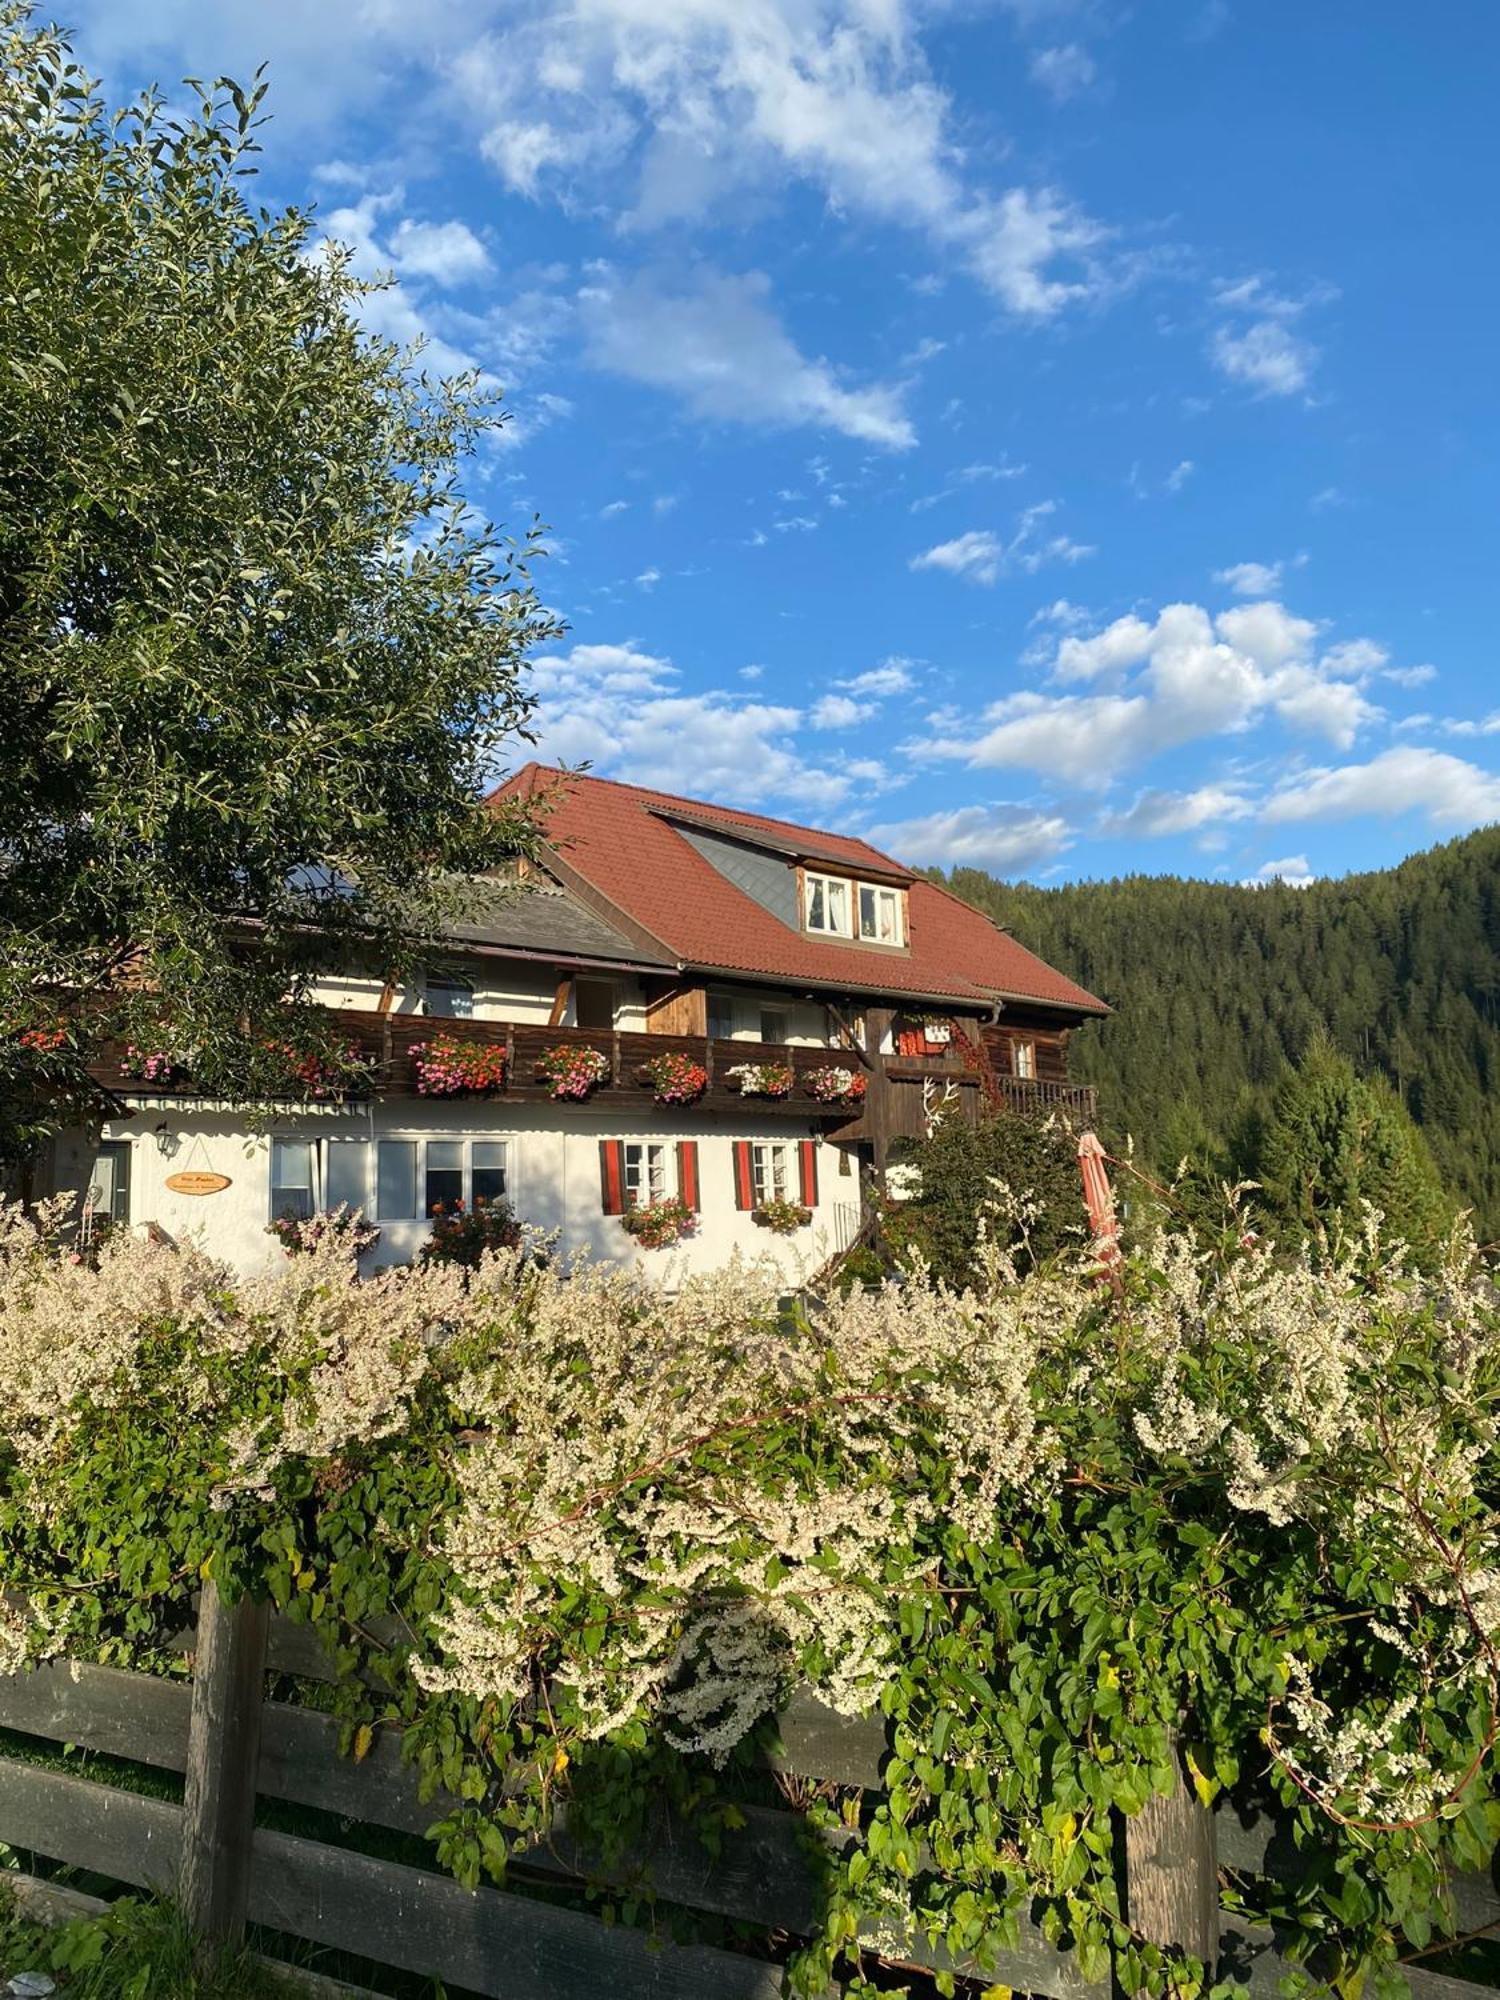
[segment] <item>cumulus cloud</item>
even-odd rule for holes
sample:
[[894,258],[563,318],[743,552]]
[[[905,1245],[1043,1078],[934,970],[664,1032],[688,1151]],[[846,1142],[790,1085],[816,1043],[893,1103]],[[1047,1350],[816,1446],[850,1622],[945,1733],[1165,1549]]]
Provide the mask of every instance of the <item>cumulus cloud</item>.
[[839,730],[855,726],[867,718],[868,710],[858,701],[847,695],[829,694],[820,698],[812,708],[809,719],[814,729]]
[[1263,816],[1270,823],[1342,819],[1371,815],[1390,817],[1407,812],[1421,812],[1435,829],[1462,830],[1500,820],[1500,778],[1450,754],[1410,745],[1389,750],[1364,763],[1312,770],[1286,781],[1265,804]]
[[459,219],[435,224],[402,219],[393,233],[390,244],[392,260],[403,276],[426,277],[441,285],[452,285],[482,277],[492,269],[491,259],[482,241]]
[[622,279],[603,273],[579,295],[589,359],[604,370],[681,396],[695,413],[709,419],[829,430],[888,449],[905,450],[916,442],[916,433],[904,409],[901,388],[889,385],[850,386],[827,360],[804,356],[779,322],[770,303],[770,281],[760,272],[732,275],[704,268],[676,281],[646,272]]
[[1063,103],[1087,91],[1097,79],[1097,66],[1091,54],[1080,43],[1072,42],[1038,49],[1033,55],[1030,65],[1030,76],[1058,103]]
[[1284,569],[1281,562],[1267,564],[1252,561],[1234,564],[1214,572],[1214,580],[1226,586],[1238,596],[1269,597],[1280,591]]
[[1062,816],[1020,805],[1000,803],[965,807],[877,827],[870,836],[881,848],[916,866],[970,866],[1005,875],[1023,873],[1052,860],[1071,844],[1070,828]]
[[883,698],[906,691],[914,685],[915,679],[912,662],[894,654],[877,667],[838,681],[836,685],[852,694],[878,698]]
[[1028,662],[1049,667],[1053,684],[1086,683],[1096,692],[1017,692],[994,703],[971,724],[952,714],[938,719],[928,736],[907,746],[912,755],[960,760],[978,768],[1028,768],[1073,783],[1103,788],[1120,771],[1188,741],[1242,732],[1271,714],[1295,734],[1318,736],[1344,750],[1383,713],[1363,690],[1370,655],[1346,646],[1318,654],[1319,626],[1272,601],[1232,607],[1216,616],[1194,604],[1168,605],[1151,622],[1131,612],[1091,636],[1065,629],[1066,620],[1054,620],[1053,651],[1028,652]]
[[1188,792],[1152,791],[1142,792],[1127,811],[1104,816],[1100,829],[1113,836],[1157,837],[1195,832],[1229,821],[1251,818],[1256,810],[1251,800],[1239,788],[1210,784]]
[[1287,396],[1306,389],[1318,350],[1278,320],[1258,320],[1237,331],[1224,326],[1216,330],[1209,350],[1214,363],[1226,376],[1267,396]]
[[532,670],[539,701],[533,724],[540,758],[572,764],[587,763],[601,774],[694,796],[748,805],[772,798],[796,801],[802,809],[836,808],[857,790],[862,797],[885,788],[890,781],[882,765],[871,759],[812,761],[802,754],[796,737],[807,719],[797,706],[750,700],[717,691],[684,693],[673,661],[627,643],[574,645],[568,652],[538,657]]
[[1276,883],[1295,888],[1309,887],[1316,878],[1305,854],[1265,862],[1252,876],[1245,879],[1245,886],[1263,886]]

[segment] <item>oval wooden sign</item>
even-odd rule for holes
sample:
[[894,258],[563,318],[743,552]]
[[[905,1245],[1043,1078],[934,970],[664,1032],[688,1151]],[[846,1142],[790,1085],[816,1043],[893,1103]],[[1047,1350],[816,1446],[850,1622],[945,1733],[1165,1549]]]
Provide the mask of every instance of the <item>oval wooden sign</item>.
[[230,1177],[211,1171],[189,1170],[175,1173],[167,1177],[165,1185],[171,1191],[190,1196],[207,1196],[227,1189],[232,1184]]

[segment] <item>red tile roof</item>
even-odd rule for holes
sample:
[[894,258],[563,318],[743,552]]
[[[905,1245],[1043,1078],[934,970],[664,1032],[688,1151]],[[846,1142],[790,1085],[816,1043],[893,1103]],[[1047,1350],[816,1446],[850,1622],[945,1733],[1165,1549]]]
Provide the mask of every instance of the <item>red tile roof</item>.
[[[845,991],[951,1000],[978,1007],[1001,997],[1075,1012],[1104,1013],[1108,1008],[950,892],[912,873],[866,842],[750,813],[530,763],[500,786],[494,796],[549,796],[548,841],[562,862],[686,966]],[[790,928],[718,871],[672,824],[673,815],[773,848],[909,881],[909,949],[899,953],[877,946],[827,942]]]

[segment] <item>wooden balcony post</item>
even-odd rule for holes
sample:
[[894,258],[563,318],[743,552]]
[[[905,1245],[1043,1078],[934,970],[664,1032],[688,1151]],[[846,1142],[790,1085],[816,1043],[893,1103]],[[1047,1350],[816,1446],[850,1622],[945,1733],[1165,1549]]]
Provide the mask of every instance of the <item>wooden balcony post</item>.
[[1126,1914],[1130,1925],[1153,1943],[1186,1951],[1212,1969],[1219,1952],[1219,1908],[1216,1830],[1213,1809],[1200,1804],[1184,1768],[1180,1746],[1174,1733],[1170,1744],[1176,1782],[1170,1795],[1153,1794],[1141,1811],[1125,1821]]
[[246,1598],[228,1607],[211,1580],[203,1590],[199,1612],[184,1792],[179,1892],[184,1915],[207,1944],[237,1943],[243,1935],[247,1907],[266,1658],[269,1606]]

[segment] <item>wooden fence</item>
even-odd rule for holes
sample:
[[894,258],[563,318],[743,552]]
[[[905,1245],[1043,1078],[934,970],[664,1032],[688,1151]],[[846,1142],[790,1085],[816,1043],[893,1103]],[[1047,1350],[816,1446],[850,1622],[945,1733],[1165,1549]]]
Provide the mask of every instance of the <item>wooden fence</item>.
[[[422,1805],[394,1734],[380,1734],[362,1762],[340,1756],[330,1716],[263,1698],[266,1671],[328,1680],[333,1668],[311,1632],[245,1604],[227,1611],[210,1588],[200,1614],[192,1683],[61,1661],[0,1682],[0,1728],[185,1775],[182,1805],[53,1770],[0,1752],[0,1842],[118,1883],[173,1892],[206,1935],[234,1937],[246,1921],[300,1941],[507,2000],[771,2000],[782,1992],[780,1967],[767,1956],[671,1943],[589,1913],[580,1890],[591,1869],[561,1823],[550,1841],[516,1861],[513,1889],[466,1891],[441,1873],[254,1824],[257,1797],[312,1807],[365,1825],[420,1836],[447,1807],[441,1798]],[[1185,1784],[1126,1824],[1121,1844],[1127,1914],[1141,1933],[1218,1958],[1222,1976],[1245,1979],[1257,2000],[1272,2000],[1287,1969],[1270,1936],[1218,1911],[1220,1869],[1297,1879],[1300,1858],[1269,1817],[1200,1807]],[[736,1919],[768,1935],[806,1936],[815,1925],[817,1889],[802,1820],[793,1811],[743,1807],[745,1825],[710,1858],[688,1828],[662,1817],[619,1879],[648,1877],[663,1902]],[[877,1790],[887,1745],[881,1721],[844,1719],[802,1696],[781,1717],[778,1768],[802,1779]],[[955,1971],[1058,2000],[1110,2000],[1110,1982],[1086,1982],[1070,1952],[1055,1950],[1023,1919],[1019,1944],[991,1972],[882,1935],[877,1953],[894,1963]],[[1488,1876],[1458,1878],[1451,1886],[1461,1932],[1500,1925],[1500,1898]],[[1412,1967],[1414,2000],[1477,2000],[1475,1984]],[[33,1900],[57,1902],[60,1892],[21,1877]],[[314,1979],[314,1990],[330,1995],[354,1989]],[[62,1891],[65,1911],[84,1906]]]

